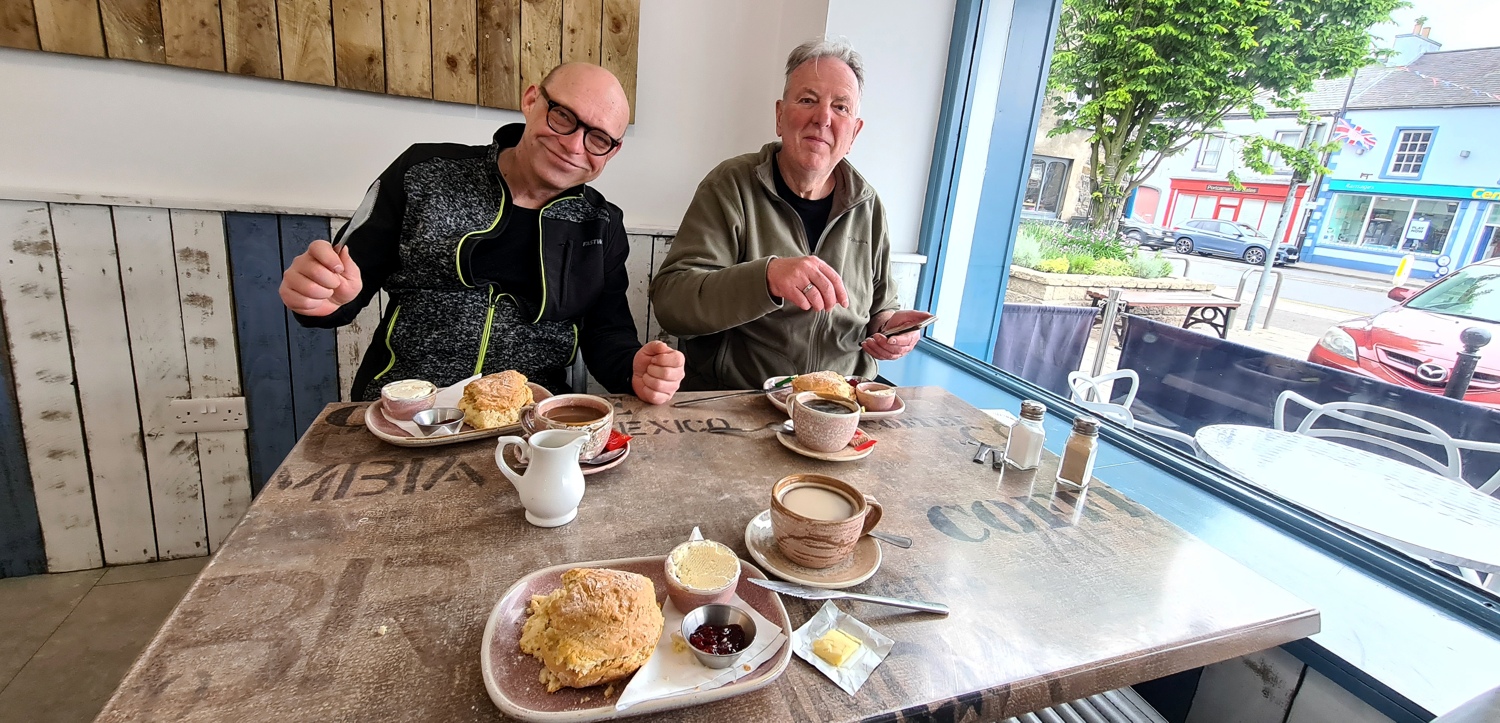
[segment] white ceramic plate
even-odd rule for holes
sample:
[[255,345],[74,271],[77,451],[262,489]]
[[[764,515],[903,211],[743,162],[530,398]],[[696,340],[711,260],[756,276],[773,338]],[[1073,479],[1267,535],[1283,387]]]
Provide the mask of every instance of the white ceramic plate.
[[865,582],[873,576],[882,562],[882,552],[878,542],[873,537],[863,536],[856,545],[854,553],[849,560],[829,568],[821,569],[806,568],[787,559],[776,547],[771,527],[770,511],[766,510],[752,519],[747,526],[745,533],[745,543],[754,560],[770,573],[787,581],[819,588],[832,589],[846,588]]

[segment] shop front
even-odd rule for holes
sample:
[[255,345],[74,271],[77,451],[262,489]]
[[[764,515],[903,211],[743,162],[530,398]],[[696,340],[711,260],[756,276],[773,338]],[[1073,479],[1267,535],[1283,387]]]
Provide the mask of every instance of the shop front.
[[[1169,225],[1174,227],[1193,219],[1216,219],[1241,223],[1255,228],[1269,238],[1274,234],[1289,188],[1288,184],[1260,183],[1242,183],[1238,189],[1230,181],[1186,179],[1172,179],[1167,207],[1164,215]],[[1305,192],[1302,188],[1294,205],[1293,218]],[[1290,239],[1290,229],[1284,238]]]
[[1319,196],[1318,205],[1308,220],[1307,235],[1309,242],[1301,254],[1304,261],[1367,271],[1394,272],[1403,257],[1413,256],[1413,277],[1435,279],[1469,263],[1500,252],[1500,188],[1331,179]]

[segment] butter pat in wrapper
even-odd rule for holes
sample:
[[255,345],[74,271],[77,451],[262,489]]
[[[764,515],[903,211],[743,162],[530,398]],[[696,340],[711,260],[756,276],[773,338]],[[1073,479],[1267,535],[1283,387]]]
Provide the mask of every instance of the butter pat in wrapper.
[[813,653],[834,667],[841,667],[858,652],[862,645],[858,639],[838,629],[832,629],[813,642],[812,649]]
[[[837,608],[832,601],[827,601],[807,623],[793,633],[792,640],[793,652],[817,668],[848,694],[854,695],[883,660],[894,645],[894,641]],[[834,630],[853,639],[858,645],[842,665],[832,665],[814,651],[814,645]]]

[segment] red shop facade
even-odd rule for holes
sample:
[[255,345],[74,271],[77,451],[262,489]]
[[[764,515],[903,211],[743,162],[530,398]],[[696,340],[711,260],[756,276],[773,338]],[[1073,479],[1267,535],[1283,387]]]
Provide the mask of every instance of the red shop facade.
[[[1290,187],[1286,184],[1264,183],[1242,183],[1243,188],[1237,191],[1229,181],[1185,179],[1172,179],[1165,215],[1169,226],[1177,226],[1189,220],[1207,218],[1239,222],[1257,229],[1268,237],[1272,236]],[[1282,241],[1293,238],[1301,204],[1305,198],[1307,186],[1301,186],[1294,202],[1291,219]]]

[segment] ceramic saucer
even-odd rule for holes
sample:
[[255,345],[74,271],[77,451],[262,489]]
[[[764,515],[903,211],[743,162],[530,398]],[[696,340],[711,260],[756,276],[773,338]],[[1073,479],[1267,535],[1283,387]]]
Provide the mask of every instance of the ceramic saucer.
[[816,451],[803,446],[799,443],[794,434],[790,434],[783,431],[777,431],[776,435],[779,442],[788,449],[804,456],[825,461],[840,462],[855,461],[869,456],[873,451],[876,445],[871,445],[860,452],[846,445],[843,449],[829,453]]
[[[787,405],[792,393],[790,385],[771,392],[772,387],[790,377],[786,376],[778,376],[767,379],[763,384],[763,389],[767,391],[766,398],[774,407],[784,413],[789,413]],[[890,410],[877,412],[865,410],[861,412],[861,421],[887,418],[900,415],[905,411],[906,405],[898,394],[897,399],[898,403],[896,407]]]
[[[624,453],[602,464],[592,464],[586,461],[579,463],[583,475],[587,476],[613,468],[621,464],[629,456],[631,444],[627,441]],[[506,461],[518,472],[522,472],[526,469],[527,465],[519,460],[518,454],[519,446],[511,445],[506,449],[505,456]]]
[[770,511],[766,510],[753,518],[746,527],[745,543],[753,559],[769,573],[787,581],[814,587],[830,589],[846,588],[865,582],[873,576],[882,562],[882,552],[877,541],[869,536],[860,537],[852,556],[844,562],[829,568],[821,569],[807,568],[790,561],[776,547],[771,526]]

